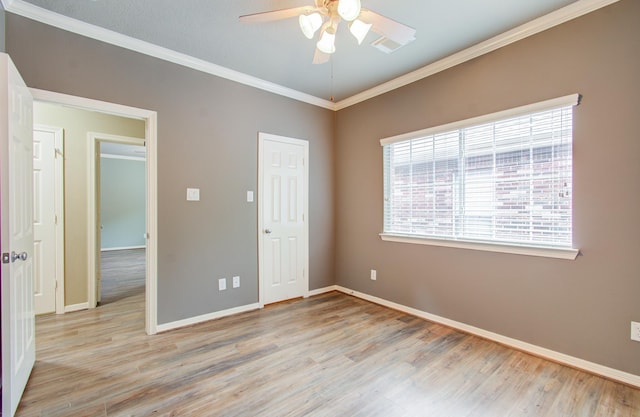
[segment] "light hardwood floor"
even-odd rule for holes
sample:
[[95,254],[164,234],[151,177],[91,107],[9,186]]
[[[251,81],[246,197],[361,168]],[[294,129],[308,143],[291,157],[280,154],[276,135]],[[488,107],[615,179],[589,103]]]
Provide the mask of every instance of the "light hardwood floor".
[[37,318],[37,361],[17,416],[384,416],[484,416],[491,417],[514,416],[640,416],[640,390],[537,358],[464,333],[336,292],[282,303],[265,308],[153,336],[144,335],[143,293],[138,292],[92,310]]
[[145,249],[131,249],[129,250],[121,250],[101,252],[101,297],[100,304],[102,305],[117,301],[124,298],[144,292],[145,280]]

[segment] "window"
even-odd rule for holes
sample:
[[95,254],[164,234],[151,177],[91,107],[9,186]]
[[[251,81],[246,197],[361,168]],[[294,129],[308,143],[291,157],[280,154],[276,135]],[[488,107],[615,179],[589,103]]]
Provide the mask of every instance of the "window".
[[[427,243],[466,247],[500,245],[505,252],[504,247],[518,247],[516,253],[528,253],[521,248],[539,248],[543,250],[529,254],[565,253],[557,257],[575,257],[577,251],[572,248],[572,107],[578,103],[579,95],[573,95],[481,117],[382,140],[384,160],[384,229],[381,235],[385,240],[430,239]],[[450,242],[468,243],[458,246]]]

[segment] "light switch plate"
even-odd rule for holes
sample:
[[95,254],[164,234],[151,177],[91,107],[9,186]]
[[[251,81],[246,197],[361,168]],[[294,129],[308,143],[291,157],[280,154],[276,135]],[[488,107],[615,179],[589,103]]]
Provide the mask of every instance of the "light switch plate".
[[254,195],[253,191],[247,191],[247,202],[254,202]]
[[187,196],[186,194],[187,201],[199,201],[200,199],[200,189],[198,188],[187,188]]
[[640,342],[640,322],[631,322],[631,340]]
[[223,278],[219,279],[219,291],[227,290],[226,289],[226,278]]

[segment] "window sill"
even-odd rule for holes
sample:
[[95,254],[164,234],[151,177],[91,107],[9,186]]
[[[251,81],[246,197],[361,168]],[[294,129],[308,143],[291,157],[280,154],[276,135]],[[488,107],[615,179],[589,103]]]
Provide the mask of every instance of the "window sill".
[[468,241],[439,239],[384,233],[380,233],[379,235],[383,241],[426,245],[476,250],[522,255],[562,259],[571,260],[575,260],[579,253],[579,249],[552,248],[534,247],[519,245],[496,244],[492,243]]

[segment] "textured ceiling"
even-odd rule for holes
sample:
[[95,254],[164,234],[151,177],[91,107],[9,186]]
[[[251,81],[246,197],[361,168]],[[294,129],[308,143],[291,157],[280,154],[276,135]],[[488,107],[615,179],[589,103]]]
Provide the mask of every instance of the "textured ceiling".
[[339,28],[336,41],[336,52],[329,63],[318,65],[311,64],[315,48],[315,40],[309,40],[302,35],[296,18],[257,24],[242,23],[237,19],[241,15],[283,8],[312,5],[314,0],[23,0],[39,7],[175,51],[326,100],[333,96],[339,101],[420,68],[539,17],[575,2],[570,0],[362,0],[362,6],[417,29],[416,40],[391,54],[381,52],[368,45],[379,37],[371,32],[359,47],[343,23]]

